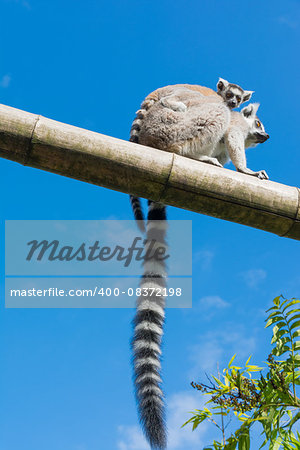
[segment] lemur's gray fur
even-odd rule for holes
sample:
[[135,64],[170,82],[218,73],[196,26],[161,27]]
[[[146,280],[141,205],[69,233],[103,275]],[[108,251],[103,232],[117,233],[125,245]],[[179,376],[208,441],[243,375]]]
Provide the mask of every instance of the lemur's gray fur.
[[[259,104],[250,104],[239,112],[234,112],[230,110],[251,97],[252,91],[244,91],[239,86],[231,84],[221,78],[218,83],[218,93],[202,86],[184,85],[166,86],[151,93],[144,101],[132,125],[130,141],[142,144],[195,159],[222,167],[230,158],[238,171],[264,179],[269,179],[264,170],[254,172],[246,166],[245,148],[253,146],[268,139],[263,126],[256,116]],[[134,378],[140,419],[146,436],[152,448],[166,449],[166,432],[165,428],[163,396],[160,386],[160,348],[164,318],[164,298],[153,295],[139,297],[137,301],[137,313],[134,321],[135,333],[132,342],[134,357]],[[166,246],[165,240],[166,228],[166,207],[162,204],[149,201],[147,228],[147,241],[151,240],[154,232],[158,232],[159,242]],[[140,284],[142,289],[147,287],[158,288],[166,286],[166,272],[164,264],[151,260],[144,268],[144,274]],[[130,196],[135,216],[143,231],[143,216],[139,199]]]
[[253,91],[246,91],[236,84],[230,83],[226,80],[219,78],[217,85],[217,92],[203,86],[193,85],[183,85],[167,86],[156,91],[148,96],[145,100],[153,99],[154,93],[157,93],[160,98],[162,105],[175,111],[181,111],[183,112],[187,110],[187,106],[184,101],[176,100],[173,95],[180,91],[184,92],[187,89],[193,92],[197,92],[205,96],[207,102],[212,102],[221,101],[220,96],[230,109],[234,109],[251,98]]
[[179,88],[174,94],[167,97],[168,102],[177,104],[184,103],[186,110],[175,110],[165,106],[164,98],[160,101],[153,104],[146,114],[140,125],[138,140],[140,144],[154,147],[163,150],[175,153],[222,167],[230,158],[238,171],[264,179],[269,178],[264,170],[254,172],[246,166],[245,148],[254,146],[268,139],[263,126],[255,115],[260,104],[250,104],[240,112],[230,111],[223,101],[215,101],[214,97],[205,97],[198,93],[190,91],[185,88]]
[[[144,123],[144,119],[147,115],[147,111],[156,103],[159,102],[168,109],[180,112],[185,112],[188,106],[181,100],[175,99],[174,96],[179,92],[197,93],[203,96],[203,102],[208,104],[220,102],[224,103],[231,109],[239,106],[251,98],[253,91],[247,91],[236,84],[230,83],[226,80],[219,78],[217,85],[217,92],[204,86],[197,85],[181,84],[166,86],[158,89],[149,94],[142,103],[141,108],[137,112],[131,128],[130,137],[131,142],[141,143],[139,138],[141,125]],[[139,227],[144,232],[145,230],[143,220],[143,215],[139,198],[130,195],[132,208]],[[151,145],[150,141],[147,145]]]

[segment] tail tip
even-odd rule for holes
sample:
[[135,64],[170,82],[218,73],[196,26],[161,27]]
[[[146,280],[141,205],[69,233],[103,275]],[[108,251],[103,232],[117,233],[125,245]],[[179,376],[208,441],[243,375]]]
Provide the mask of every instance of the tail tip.
[[166,450],[167,446],[167,438],[166,431],[164,427],[163,427],[158,430],[156,430],[153,434],[153,430],[146,432],[145,433],[147,439],[150,445],[151,450]]

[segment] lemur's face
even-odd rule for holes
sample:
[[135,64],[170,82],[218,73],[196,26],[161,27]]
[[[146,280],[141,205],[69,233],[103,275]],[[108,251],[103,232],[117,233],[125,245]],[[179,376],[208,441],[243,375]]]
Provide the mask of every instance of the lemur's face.
[[240,106],[244,102],[248,101],[251,98],[253,91],[246,91],[239,86],[235,84],[230,83],[226,80],[220,78],[217,86],[218,94],[222,97],[224,101],[230,109],[233,109]]
[[230,84],[226,90],[225,88],[223,93],[222,91],[222,96],[227,105],[230,109],[233,109],[239,106],[243,101],[243,90],[241,89],[236,85],[234,85]]
[[246,147],[254,146],[260,143],[262,143],[269,139],[269,135],[265,131],[264,125],[262,123],[258,118],[256,114],[259,104],[250,104],[241,111],[248,124],[249,128],[248,134],[246,140]]

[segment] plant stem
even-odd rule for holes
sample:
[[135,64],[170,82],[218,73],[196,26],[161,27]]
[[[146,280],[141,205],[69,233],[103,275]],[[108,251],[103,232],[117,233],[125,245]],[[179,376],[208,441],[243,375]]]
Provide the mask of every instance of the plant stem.
[[293,392],[294,400],[297,405],[297,400],[295,382],[295,371],[294,352],[294,347],[293,349],[294,344],[292,336],[292,334],[287,318],[286,314],[283,311],[282,314],[287,326],[291,342],[291,347],[292,365],[292,374],[293,380],[292,378]]

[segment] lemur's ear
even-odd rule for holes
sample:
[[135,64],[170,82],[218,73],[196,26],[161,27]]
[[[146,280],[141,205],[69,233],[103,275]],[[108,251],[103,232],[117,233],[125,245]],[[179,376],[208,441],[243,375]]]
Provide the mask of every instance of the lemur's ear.
[[219,80],[217,84],[217,87],[218,91],[221,91],[228,86],[229,82],[227,80],[220,78],[219,79]]
[[255,91],[244,91],[243,98],[243,102],[245,102],[249,101],[251,97],[254,92]]
[[252,103],[254,104],[250,104],[242,109],[241,112],[246,118],[250,117],[254,117],[255,116],[260,104],[258,103]]

